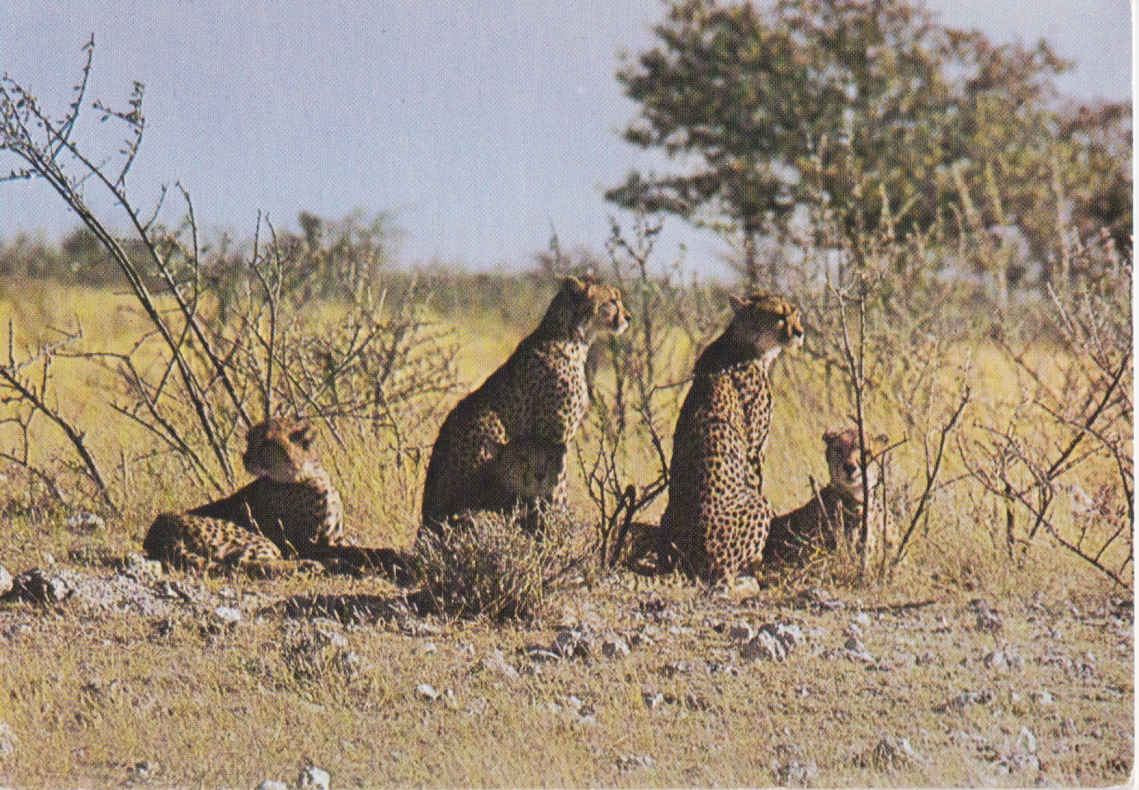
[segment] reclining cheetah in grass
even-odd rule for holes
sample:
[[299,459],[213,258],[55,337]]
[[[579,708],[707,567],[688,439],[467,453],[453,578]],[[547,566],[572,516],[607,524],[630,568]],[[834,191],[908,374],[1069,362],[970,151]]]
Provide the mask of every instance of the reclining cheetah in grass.
[[243,569],[259,575],[274,575],[303,568],[319,568],[318,563],[364,565],[392,570],[399,559],[394,550],[360,548],[344,537],[342,500],[312,448],[313,432],[306,422],[283,418],[274,418],[249,428],[243,463],[248,472],[258,478],[232,495],[182,513],[165,513],[158,516],[150,527],[143,543],[146,555],[177,567],[201,570],[215,568]]
[[658,556],[663,571],[677,564],[688,574],[710,582],[735,576],[761,560],[773,512],[763,493],[762,463],[772,415],[772,397],[769,379],[770,366],[783,348],[801,346],[804,334],[799,309],[780,297],[759,292],[744,300],[732,298],[733,318],[721,336],[706,348],[695,364],[693,381],[676,423],[669,484],[669,501],[661,522]]
[[[628,326],[629,317],[619,290],[586,278],[566,277],[537,329],[521,342],[512,356],[477,389],[461,400],[446,417],[435,442],[427,471],[422,507],[422,522],[430,529],[435,529],[450,516],[471,509],[508,509],[513,505],[517,492],[485,491],[485,468],[510,444],[522,438],[546,443],[551,448],[559,448],[564,460],[566,444],[574,438],[589,402],[585,365],[589,347],[600,332],[619,334]],[[539,499],[560,507],[566,503],[566,475],[563,461],[552,493]]]
[[[874,557],[881,543],[882,551],[888,554],[896,543],[893,522],[888,511],[883,509],[878,489],[878,465],[870,462],[866,470],[871,496],[865,497],[863,491],[862,462],[857,429],[826,431],[822,437],[826,447],[825,453],[831,481],[800,508],[773,519],[763,557],[764,565],[778,565],[786,563],[801,563],[821,551],[834,551],[840,542],[861,553],[860,535],[862,508],[866,505],[868,522],[868,553]],[[868,450],[874,453],[881,452],[883,441],[879,438],[874,440]]]

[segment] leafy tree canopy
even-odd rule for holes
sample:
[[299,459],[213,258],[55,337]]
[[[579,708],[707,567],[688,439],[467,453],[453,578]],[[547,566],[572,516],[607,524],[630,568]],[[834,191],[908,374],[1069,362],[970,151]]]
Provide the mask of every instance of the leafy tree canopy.
[[921,6],[898,0],[778,0],[766,3],[675,0],[655,30],[657,44],[626,64],[617,77],[641,111],[623,134],[635,146],[663,151],[679,165],[671,175],[633,172],[606,197],[625,207],[673,213],[700,224],[729,224],[748,239],[783,230],[798,205],[826,205],[846,228],[874,228],[887,208],[900,231],[927,227],[939,217],[963,217],[968,207],[980,223],[1018,225],[1042,258],[1055,243],[1058,211],[1085,226],[1108,226],[1124,241],[1130,229],[1130,145],[1110,145],[1107,125],[1126,123],[1130,111],[1115,105],[1066,114],[1059,109],[1052,78],[1069,67],[1043,40],[1033,47],[992,43],[983,33],[945,27]]

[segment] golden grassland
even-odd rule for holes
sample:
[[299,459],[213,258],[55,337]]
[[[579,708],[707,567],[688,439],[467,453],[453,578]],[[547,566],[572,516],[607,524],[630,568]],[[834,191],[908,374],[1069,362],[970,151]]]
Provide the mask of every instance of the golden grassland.
[[[157,620],[118,611],[91,617],[75,606],[0,605],[0,719],[18,738],[14,751],[0,751],[0,783],[21,787],[148,783],[158,786],[254,786],[265,777],[291,780],[308,760],[332,772],[335,785],[458,786],[745,786],[796,783],[794,764],[813,766],[808,785],[1114,784],[1127,779],[1133,751],[1133,650],[1130,630],[1112,631],[1107,612],[1130,612],[1131,592],[1115,589],[1067,555],[1040,545],[1020,564],[1008,559],[1002,513],[961,484],[941,488],[907,558],[891,579],[867,586],[839,576],[778,583],[741,600],[666,580],[645,580],[623,571],[559,595],[549,614],[533,623],[435,622],[420,630],[398,619],[362,624],[323,623],[345,640],[322,644],[309,623],[272,611],[225,626],[187,614]],[[155,512],[197,504],[211,493],[179,480],[176,465],[163,457],[116,466],[124,448],[146,440],[144,431],[114,416],[106,404],[117,395],[106,374],[86,361],[59,359],[51,370],[61,413],[87,430],[89,446],[111,472],[123,512],[93,532],[68,529],[61,509],[25,507],[25,475],[0,469],[0,562],[13,573],[50,563],[95,572],[106,559],[136,552]],[[765,468],[765,491],[778,511],[794,507],[810,495],[808,476],[826,480],[821,433],[850,414],[850,405],[810,357],[799,353],[778,361],[775,414]],[[321,436],[326,463],[342,493],[351,531],[367,544],[408,546],[414,535],[426,454],[390,464],[351,432],[343,447]],[[109,291],[41,283],[5,284],[0,290],[0,317],[13,319],[16,350],[82,326],[81,348],[127,350],[146,326],[128,298]],[[722,626],[739,622],[795,621],[818,643],[840,646],[858,605],[873,613],[861,626],[870,652],[915,654],[874,668],[802,648],[788,662],[744,662]],[[945,414],[966,374],[975,394],[961,429],[968,440],[979,422],[1013,418],[1022,389],[1016,373],[996,348],[955,349],[929,411]],[[623,658],[536,664],[516,651],[549,640],[561,623],[595,623],[613,630],[643,628],[653,599],[673,614],[654,625],[656,637]],[[537,313],[506,322],[446,314],[458,332],[461,392],[482,382],[537,320]],[[269,581],[171,576],[245,603],[319,594],[387,596],[393,589],[381,580],[301,577]],[[876,398],[869,419],[875,430],[906,441],[894,451],[891,475],[915,497],[926,459],[921,437],[888,398]],[[819,614],[786,603],[798,584],[825,584],[852,608]],[[661,381],[683,381],[696,351],[678,335],[662,359]],[[642,435],[625,452],[631,483],[652,479],[652,457]],[[33,448],[42,464],[69,452],[61,435],[40,421]],[[873,756],[883,735],[908,738],[919,758],[891,762]],[[977,630],[969,601],[990,601],[1005,617],[998,635]],[[677,385],[659,394],[660,431],[668,439],[685,388]],[[584,521],[596,516],[572,459],[572,505]],[[1036,769],[1012,759],[1023,726],[1038,741]],[[1097,658],[1091,675],[1048,662],[1048,651]],[[992,692],[990,702],[939,712],[946,698],[981,688]],[[1022,654],[1022,667],[989,671],[983,657],[999,649]],[[487,669],[486,658],[500,649],[519,677]],[[431,702],[415,692],[422,682],[449,693]],[[948,454],[944,481],[963,473],[959,456]],[[598,438],[589,424],[577,441],[589,449]],[[430,450],[428,428],[408,441]],[[929,601],[913,613],[889,605]],[[665,504],[662,497],[646,515],[653,522]]]

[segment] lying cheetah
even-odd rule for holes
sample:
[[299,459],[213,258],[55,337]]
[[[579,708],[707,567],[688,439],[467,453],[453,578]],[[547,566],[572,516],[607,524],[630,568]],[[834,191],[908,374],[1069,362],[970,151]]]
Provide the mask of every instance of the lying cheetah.
[[[436,440],[427,470],[422,507],[422,522],[433,530],[450,515],[485,505],[486,495],[484,469],[506,447],[521,437],[548,443],[550,448],[560,447],[564,459],[566,444],[574,438],[589,403],[585,364],[589,347],[600,332],[619,334],[628,327],[629,317],[619,290],[588,278],[566,277],[537,329],[522,341],[510,358],[477,389],[461,400],[446,417]],[[540,499],[558,505],[566,504],[566,475],[563,461],[553,491]],[[510,495],[491,505],[505,507],[515,496]]]
[[769,379],[770,366],[783,348],[801,346],[804,335],[799,309],[777,295],[757,293],[746,299],[730,299],[735,314],[723,334],[706,348],[695,364],[693,381],[676,423],[669,484],[669,502],[661,520],[659,555],[665,571],[678,563],[687,574],[712,582],[736,575],[761,557],[773,512],[762,492],[762,463],[772,415],[772,398]]
[[[868,551],[873,556],[884,533],[883,550],[889,554],[895,543],[894,526],[888,510],[884,511],[878,489],[878,464],[868,463],[866,470],[871,495],[868,502],[864,496],[861,456],[857,428],[827,431],[822,435],[831,481],[800,508],[773,519],[763,557],[764,565],[801,562],[820,550],[834,551],[840,542],[859,551],[862,508],[865,502],[868,509]],[[882,437],[874,439],[868,449],[872,454],[881,452],[884,444]]]
[[362,549],[343,537],[343,511],[340,497],[312,448],[313,432],[307,423],[286,418],[274,418],[249,428],[243,464],[257,479],[229,496],[183,513],[161,513],[150,526],[143,545],[148,556],[181,567],[203,570],[216,566],[229,568],[240,567],[254,573],[269,574],[305,567],[318,568],[317,562],[288,563],[294,558],[331,563],[339,560],[385,567],[396,559],[395,553],[385,549]]

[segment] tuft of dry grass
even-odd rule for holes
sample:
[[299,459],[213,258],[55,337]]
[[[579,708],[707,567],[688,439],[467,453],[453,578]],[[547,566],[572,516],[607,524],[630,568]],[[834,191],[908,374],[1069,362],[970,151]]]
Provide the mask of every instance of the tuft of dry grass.
[[522,529],[527,516],[521,509],[505,514],[487,511],[468,512],[454,517],[442,525],[438,533],[424,529],[417,540],[413,568],[421,587],[419,595],[432,610],[459,617],[484,617],[497,623],[510,619],[532,619],[543,613],[548,593],[594,568],[596,550],[585,528],[564,510],[544,509],[540,516],[540,531],[533,535]]

